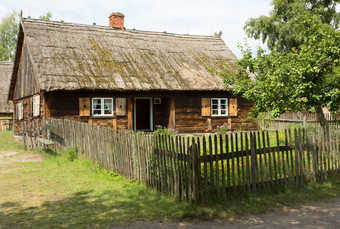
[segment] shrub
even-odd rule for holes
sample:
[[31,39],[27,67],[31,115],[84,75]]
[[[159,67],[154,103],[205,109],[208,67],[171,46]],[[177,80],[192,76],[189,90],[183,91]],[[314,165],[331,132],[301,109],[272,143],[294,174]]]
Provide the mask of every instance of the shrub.
[[221,126],[217,126],[216,129],[213,130],[214,133],[223,134],[221,135],[226,134],[228,133],[227,124],[228,123],[225,123]]
[[69,148],[68,147],[67,152],[66,150],[68,160],[73,161],[78,158],[78,153],[79,151],[77,146]]
[[172,128],[169,128],[169,129],[165,127],[160,126],[162,125],[158,125],[157,124],[156,129],[154,132],[155,135],[173,135],[178,133],[178,131]]

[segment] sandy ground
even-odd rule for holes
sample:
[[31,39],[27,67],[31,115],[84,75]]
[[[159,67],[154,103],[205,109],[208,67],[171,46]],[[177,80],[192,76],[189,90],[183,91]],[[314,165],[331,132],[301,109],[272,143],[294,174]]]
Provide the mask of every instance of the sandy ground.
[[329,199],[325,201],[319,201],[301,205],[296,208],[286,207],[282,209],[258,215],[254,215],[244,216],[231,222],[226,220],[212,221],[186,222],[176,222],[162,223],[154,221],[144,222],[138,222],[121,226],[113,227],[113,229],[123,228],[128,229],[156,228],[165,229],[204,229],[241,228],[309,228],[340,228],[340,197]]
[[42,159],[42,155],[36,154],[20,154],[19,152],[15,151],[3,151],[5,152],[0,152],[0,161],[4,161],[9,160],[19,162],[32,162],[41,161]]

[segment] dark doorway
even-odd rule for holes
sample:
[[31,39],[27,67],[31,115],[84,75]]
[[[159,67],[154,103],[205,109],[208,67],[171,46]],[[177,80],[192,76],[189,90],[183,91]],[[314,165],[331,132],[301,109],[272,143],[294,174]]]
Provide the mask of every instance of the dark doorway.
[[151,127],[151,99],[147,98],[136,98],[135,103],[135,126],[136,130],[152,130]]

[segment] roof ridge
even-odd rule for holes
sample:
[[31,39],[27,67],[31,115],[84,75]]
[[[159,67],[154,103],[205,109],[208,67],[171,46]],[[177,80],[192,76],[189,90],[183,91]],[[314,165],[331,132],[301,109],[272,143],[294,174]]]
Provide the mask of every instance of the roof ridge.
[[187,34],[165,32],[142,30],[135,29],[117,30],[114,29],[109,26],[100,25],[96,25],[77,23],[72,22],[56,21],[48,21],[39,19],[27,18],[22,18],[23,22],[29,22],[53,25],[59,25],[68,27],[77,26],[81,27],[97,29],[101,29],[109,31],[114,31],[118,33],[128,33],[126,32],[133,33],[138,33],[152,35],[158,35],[171,36],[178,37],[197,38],[210,39],[219,40],[223,40],[219,37],[216,37],[212,35],[207,35]]

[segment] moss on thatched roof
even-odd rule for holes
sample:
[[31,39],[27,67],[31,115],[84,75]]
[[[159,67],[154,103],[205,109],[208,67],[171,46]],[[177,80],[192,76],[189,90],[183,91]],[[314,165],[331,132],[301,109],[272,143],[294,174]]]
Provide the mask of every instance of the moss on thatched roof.
[[133,30],[115,30],[107,26],[95,26],[61,22],[51,22],[32,19],[22,19],[22,26],[25,36],[25,40],[34,66],[36,77],[39,83],[40,89],[48,91],[57,90],[102,89],[111,90],[169,90],[173,91],[200,90],[219,90],[224,89],[222,80],[208,69],[222,70],[225,62],[234,67],[236,58],[220,37],[184,35]]

